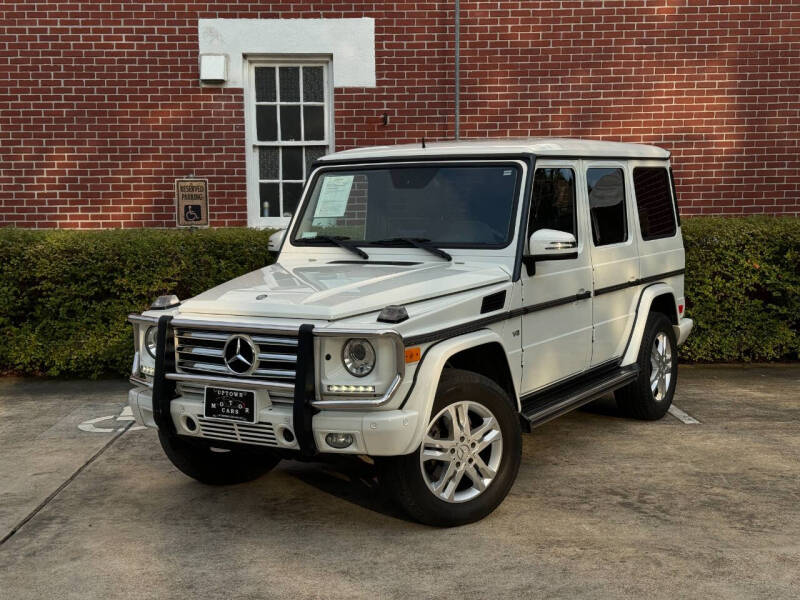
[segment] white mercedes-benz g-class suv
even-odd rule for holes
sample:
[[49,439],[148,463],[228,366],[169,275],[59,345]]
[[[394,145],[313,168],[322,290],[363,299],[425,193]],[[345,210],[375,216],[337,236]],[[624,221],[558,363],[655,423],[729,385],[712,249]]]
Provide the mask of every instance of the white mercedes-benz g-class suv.
[[273,468],[279,460],[342,453],[373,457],[381,483],[412,517],[424,523],[449,526],[480,520],[500,504],[515,480],[521,457],[521,433],[613,391],[622,412],[640,419],[659,419],[671,405],[677,378],[677,350],[694,325],[684,314],[684,252],[668,152],[655,146],[547,138],[471,141],[359,149],[327,155],[312,166],[302,199],[282,239],[277,262],[183,301],[163,295],[143,314],[132,315],[136,349],[129,402],[138,423],[156,428],[165,453],[180,471],[206,484],[228,484],[250,480]]

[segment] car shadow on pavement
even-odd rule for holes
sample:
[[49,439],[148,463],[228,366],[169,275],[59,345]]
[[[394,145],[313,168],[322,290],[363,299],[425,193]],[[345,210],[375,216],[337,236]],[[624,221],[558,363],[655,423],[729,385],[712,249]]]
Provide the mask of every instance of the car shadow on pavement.
[[615,418],[629,420],[626,416],[622,414],[618,408],[615,400],[613,394],[608,394],[583,406],[580,410],[595,415]]
[[320,491],[379,514],[409,522],[414,522],[395,505],[379,485],[376,466],[359,457],[342,455],[321,458],[312,463],[286,463],[285,473]]
[[[376,465],[356,456],[342,455],[318,457],[312,462],[301,462],[285,461],[284,473],[322,492],[376,513],[408,522],[414,522],[394,504],[379,484]],[[618,409],[613,395],[607,395],[582,407],[581,411],[598,416],[624,420],[628,420]]]

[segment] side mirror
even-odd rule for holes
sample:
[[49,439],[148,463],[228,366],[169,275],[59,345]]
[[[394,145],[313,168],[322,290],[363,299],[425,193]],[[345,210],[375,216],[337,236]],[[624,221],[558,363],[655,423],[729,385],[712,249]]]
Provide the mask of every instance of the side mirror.
[[268,250],[271,252],[279,252],[281,248],[286,232],[286,229],[282,229],[277,231],[270,236],[268,242]]
[[533,275],[535,271],[535,262],[550,260],[559,260],[577,258],[577,241],[573,234],[559,230],[547,229],[539,229],[530,236],[528,253],[523,258],[529,275]]
[[550,259],[568,257],[576,254],[577,248],[577,242],[575,236],[570,233],[562,231],[549,229],[539,229],[531,235],[529,242],[530,253],[537,260],[546,260]]

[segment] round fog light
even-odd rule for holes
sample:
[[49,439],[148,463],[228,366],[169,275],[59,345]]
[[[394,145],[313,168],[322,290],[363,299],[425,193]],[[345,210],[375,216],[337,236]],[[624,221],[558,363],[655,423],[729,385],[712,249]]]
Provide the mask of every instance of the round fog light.
[[352,434],[348,433],[327,433],[325,440],[328,445],[334,448],[343,449],[353,444],[354,438]]

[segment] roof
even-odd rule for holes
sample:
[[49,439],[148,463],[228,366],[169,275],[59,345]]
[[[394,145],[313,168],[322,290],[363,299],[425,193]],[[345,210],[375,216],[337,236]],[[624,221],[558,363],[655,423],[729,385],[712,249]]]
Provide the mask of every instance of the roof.
[[333,153],[320,158],[321,162],[368,160],[379,158],[389,159],[430,156],[491,155],[508,155],[530,153],[542,157],[548,156],[637,158],[644,159],[668,159],[670,152],[656,146],[629,143],[561,138],[536,137],[538,138],[497,138],[436,142],[427,142],[424,149],[421,143],[387,146],[364,147]]

